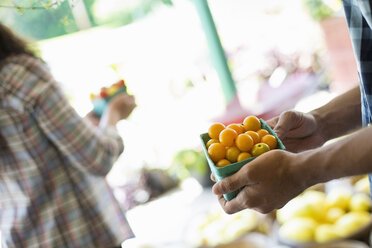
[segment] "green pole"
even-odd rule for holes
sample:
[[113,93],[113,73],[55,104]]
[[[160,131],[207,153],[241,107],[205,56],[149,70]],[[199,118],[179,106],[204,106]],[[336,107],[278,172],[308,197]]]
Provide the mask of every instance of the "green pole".
[[221,85],[225,100],[227,104],[236,96],[236,87],[227,63],[226,55],[221,44],[213,18],[209,8],[207,0],[193,0],[195,5],[203,28],[205,33],[210,54],[212,62],[217,72]]

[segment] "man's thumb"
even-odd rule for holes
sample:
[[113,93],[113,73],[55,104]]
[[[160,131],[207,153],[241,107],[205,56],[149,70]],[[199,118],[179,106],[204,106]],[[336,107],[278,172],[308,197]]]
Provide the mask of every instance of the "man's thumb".
[[274,128],[274,131],[280,139],[284,139],[287,133],[292,127],[293,124],[296,117],[296,113],[292,111],[285,111],[287,112],[283,112],[279,117],[279,119]]

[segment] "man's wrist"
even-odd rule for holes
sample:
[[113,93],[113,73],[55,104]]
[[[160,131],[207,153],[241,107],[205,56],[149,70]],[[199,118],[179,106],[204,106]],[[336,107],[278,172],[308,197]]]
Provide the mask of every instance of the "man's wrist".
[[309,151],[293,154],[292,153],[293,158],[291,159],[292,163],[290,163],[292,173],[295,184],[299,186],[303,190],[304,190],[322,181],[319,176],[317,167],[316,162],[314,158],[314,149]]
[[325,142],[329,140],[330,138],[326,129],[327,126],[326,119],[325,115],[321,109],[316,109],[308,113],[313,116],[317,129],[316,131],[323,140]]

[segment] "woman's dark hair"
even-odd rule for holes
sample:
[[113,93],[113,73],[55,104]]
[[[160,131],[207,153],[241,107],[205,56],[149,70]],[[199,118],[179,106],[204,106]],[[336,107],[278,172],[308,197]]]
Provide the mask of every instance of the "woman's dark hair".
[[36,55],[30,50],[28,45],[26,41],[17,36],[7,27],[1,23],[0,24],[0,61],[1,61],[8,57],[12,55],[16,55],[25,54],[32,56]]

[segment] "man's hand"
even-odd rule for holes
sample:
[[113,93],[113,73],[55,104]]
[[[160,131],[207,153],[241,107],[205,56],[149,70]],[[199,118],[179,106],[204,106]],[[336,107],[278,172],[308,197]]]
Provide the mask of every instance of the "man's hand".
[[316,119],[312,114],[308,113],[304,113],[296,111],[286,111],[279,116],[267,121],[268,125],[273,128],[274,132],[278,135],[279,139],[281,140],[288,151],[294,152],[298,152],[318,147],[324,144],[326,140],[321,134],[319,124]]
[[[267,122],[272,127],[284,144],[289,152],[281,150],[274,150],[261,155],[244,166],[235,174],[220,181],[213,186],[213,192],[219,196],[220,204],[227,213],[234,213],[246,208],[252,208],[264,213],[281,207],[308,187],[320,183],[341,177],[371,173],[372,149],[372,127],[365,128],[329,145],[321,147],[326,141],[354,131],[361,126],[360,95],[359,87],[355,88],[335,98],[325,105],[308,113],[303,113],[295,111],[287,111]],[[223,198],[222,194],[237,190],[244,187],[236,197],[228,202]],[[305,151],[300,153],[289,153]]]
[[[247,208],[254,209],[262,213],[268,213],[283,206],[291,199],[298,195],[307,187],[301,179],[301,172],[294,165],[298,155],[281,150],[275,150],[261,155],[244,166],[236,173],[229,177],[225,178],[214,185],[212,190],[214,194],[218,195],[220,204],[226,213],[232,214]],[[227,201],[224,199],[223,194],[238,190],[244,187],[233,200]]]

